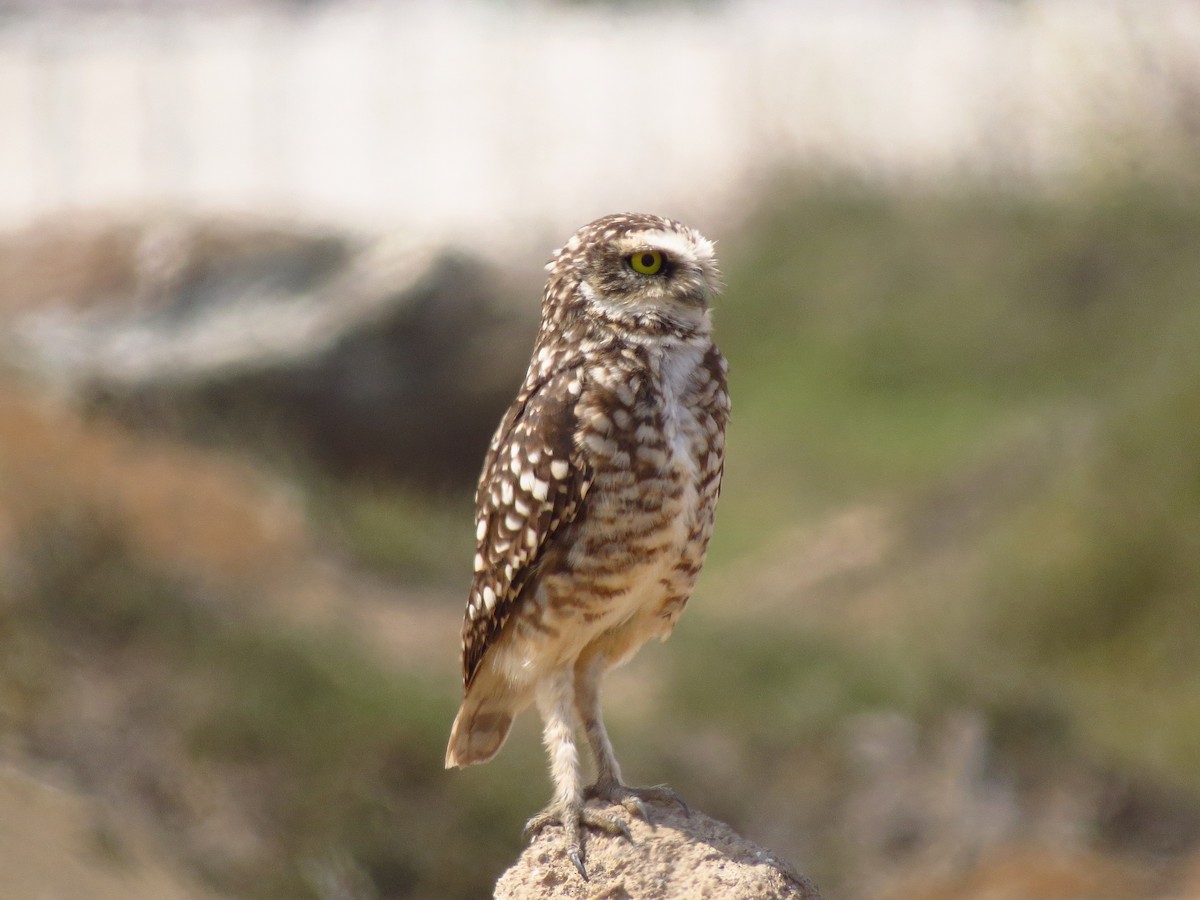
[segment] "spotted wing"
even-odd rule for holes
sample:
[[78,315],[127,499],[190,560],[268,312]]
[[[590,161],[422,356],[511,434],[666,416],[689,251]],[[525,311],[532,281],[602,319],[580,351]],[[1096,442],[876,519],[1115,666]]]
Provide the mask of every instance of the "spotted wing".
[[523,589],[536,569],[548,540],[575,518],[591,484],[592,471],[575,446],[574,435],[577,425],[575,406],[579,393],[578,369],[570,368],[557,370],[521,393],[503,420],[492,441],[476,495],[476,550],[473,580],[463,625],[463,682],[469,687],[485,654],[518,606]]

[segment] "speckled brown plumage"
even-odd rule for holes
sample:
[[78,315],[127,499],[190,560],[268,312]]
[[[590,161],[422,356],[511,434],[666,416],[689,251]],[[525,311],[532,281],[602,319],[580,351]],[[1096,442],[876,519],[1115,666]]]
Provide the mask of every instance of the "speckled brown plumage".
[[602,217],[579,230],[549,264],[540,328],[525,382],[492,439],[477,492],[475,571],[463,627],[464,701],[453,726],[446,766],[484,762],[498,751],[516,714],[536,700],[544,718],[556,800],[530,826],[561,823],[568,829],[568,849],[582,873],[582,825],[623,831],[623,820],[584,806],[573,729],[582,723],[597,762],[598,782],[586,792],[645,814],[639,799],[663,799],[669,792],[624,787],[599,712],[599,680],[606,670],[625,661],[650,637],[668,637],[694,586],[709,542],[723,469],[725,426],[729,410],[724,360],[712,341],[708,301],[720,285],[711,243],[697,232],[672,220],[638,213]]

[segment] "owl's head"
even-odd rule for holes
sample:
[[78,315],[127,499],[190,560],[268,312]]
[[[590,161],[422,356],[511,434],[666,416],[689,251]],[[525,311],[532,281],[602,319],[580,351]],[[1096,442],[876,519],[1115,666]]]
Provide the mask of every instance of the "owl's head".
[[583,313],[630,330],[651,332],[708,330],[708,303],[722,286],[711,242],[694,229],[673,220],[653,215],[628,213],[605,216],[581,228],[556,255],[547,267],[551,274],[547,300],[568,299],[571,305],[581,304]]

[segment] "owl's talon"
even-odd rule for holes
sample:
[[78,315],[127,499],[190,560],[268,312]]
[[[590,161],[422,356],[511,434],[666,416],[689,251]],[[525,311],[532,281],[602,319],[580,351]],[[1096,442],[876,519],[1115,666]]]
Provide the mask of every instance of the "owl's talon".
[[604,832],[611,835],[624,837],[630,841],[634,841],[632,834],[626,822],[618,816],[585,807],[580,812],[579,820],[581,824]]
[[629,812],[647,822],[652,821],[644,803],[678,804],[686,815],[690,817],[690,809],[679,794],[665,785],[641,788],[630,787],[620,784],[604,784],[598,783],[588,787],[585,791],[585,796],[621,806]]
[[642,789],[632,789],[645,799],[666,803],[673,803],[678,805],[687,817],[690,817],[690,809],[687,804],[678,793],[663,783],[650,788]]
[[522,836],[524,840],[530,840],[539,834],[547,825],[554,824],[561,824],[558,819],[547,811],[543,811],[528,820],[522,830]]
[[637,796],[631,796],[623,798],[619,801],[620,805],[632,815],[634,815],[647,822],[650,821],[649,815],[643,802]]
[[616,823],[621,835],[625,837],[630,843],[636,843],[630,830],[627,823],[617,818]]
[[566,854],[584,880],[588,880],[585,864],[584,841],[584,828],[591,828],[635,842],[628,825],[624,820],[610,813],[573,804],[553,804],[527,821],[523,831],[525,839],[531,839],[549,825],[561,825],[566,832]]
[[573,849],[569,851],[568,856],[584,881],[589,881],[588,876],[582,859],[580,850]]

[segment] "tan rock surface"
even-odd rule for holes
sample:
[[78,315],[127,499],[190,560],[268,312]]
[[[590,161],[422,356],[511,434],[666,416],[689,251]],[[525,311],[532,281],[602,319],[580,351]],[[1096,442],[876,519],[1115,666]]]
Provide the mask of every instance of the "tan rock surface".
[[769,851],[744,839],[725,824],[694,810],[689,813],[656,805],[650,809],[652,824],[636,819],[629,822],[634,841],[589,831],[586,846],[588,879],[585,883],[563,851],[563,830],[554,826],[543,831],[497,883],[494,900],[684,900],[720,900],[724,898],[763,900],[821,900],[814,884]]

